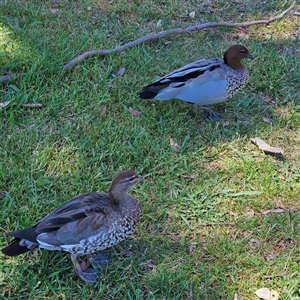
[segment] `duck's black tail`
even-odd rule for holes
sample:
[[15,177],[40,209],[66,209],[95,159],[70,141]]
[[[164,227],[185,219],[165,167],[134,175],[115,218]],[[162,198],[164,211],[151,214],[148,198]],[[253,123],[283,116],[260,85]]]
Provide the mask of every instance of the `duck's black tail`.
[[[168,87],[170,83],[161,83],[160,80],[157,81],[149,85],[144,87],[142,91],[142,92],[139,93],[139,97],[143,99],[149,99],[154,98],[158,95],[160,91]],[[184,83],[183,84],[184,86]]]
[[16,256],[24,253],[29,251],[31,250],[26,247],[28,246],[20,246],[20,244],[19,244],[21,239],[19,238],[17,238],[13,240],[9,245],[2,249],[3,254],[10,256]]
[[145,89],[143,91],[139,93],[139,97],[143,99],[150,99],[155,98],[155,97],[157,94],[157,92],[149,91]]
[[22,254],[31,250],[35,248],[39,245],[37,241],[36,240],[37,235],[35,226],[24,230],[19,230],[8,232],[7,235],[10,236],[14,237],[15,239],[10,242],[9,245],[3,248],[2,251],[5,255],[12,256],[16,256],[20,254]]

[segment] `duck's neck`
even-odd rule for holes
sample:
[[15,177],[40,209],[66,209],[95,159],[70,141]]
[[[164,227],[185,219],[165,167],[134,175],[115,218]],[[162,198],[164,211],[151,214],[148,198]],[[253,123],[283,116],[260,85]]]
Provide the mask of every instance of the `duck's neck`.
[[139,218],[141,211],[140,206],[138,200],[131,196],[126,192],[122,191],[121,192],[117,189],[109,190],[109,194],[111,198],[111,201],[117,210],[128,212],[132,215],[136,215],[136,218]]
[[246,68],[241,62],[242,61],[231,60],[229,61],[225,56],[224,59],[225,64],[226,64],[233,69],[239,72],[243,73],[248,70]]
[[112,199],[115,203],[115,204],[119,204],[126,199],[129,196],[126,191],[125,193],[124,191],[117,188],[113,188],[113,186],[109,189],[109,193]]

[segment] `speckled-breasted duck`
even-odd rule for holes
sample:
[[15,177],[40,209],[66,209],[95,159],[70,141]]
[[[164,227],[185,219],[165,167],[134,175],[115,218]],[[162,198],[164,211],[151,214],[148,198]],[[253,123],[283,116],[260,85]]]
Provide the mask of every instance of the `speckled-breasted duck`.
[[247,58],[253,59],[254,58],[249,52],[247,48],[241,45],[233,45],[224,54],[224,60],[215,58],[198,60],[174,71],[151,84],[145,87],[139,94],[140,98],[147,99],[166,100],[177,99],[197,105],[207,105],[221,102],[230,98],[247,85],[249,75],[247,69],[241,62],[242,59]]
[[[141,209],[138,200],[128,194],[127,191],[135,184],[145,179],[131,170],[123,170],[117,174],[112,182],[108,193],[96,192],[84,193],[74,198],[51,213],[30,228],[23,230],[8,232],[6,235],[16,237],[9,245],[2,249],[3,253],[10,256],[15,256],[26,252],[38,247],[50,250],[59,250],[70,252],[75,271],[83,280],[90,283],[95,282],[98,271],[88,267],[85,263],[83,268],[77,261],[77,255],[88,255],[103,250],[124,240],[132,233],[141,215]],[[101,264],[103,259],[103,255],[99,254],[99,262],[95,258],[93,262]]]

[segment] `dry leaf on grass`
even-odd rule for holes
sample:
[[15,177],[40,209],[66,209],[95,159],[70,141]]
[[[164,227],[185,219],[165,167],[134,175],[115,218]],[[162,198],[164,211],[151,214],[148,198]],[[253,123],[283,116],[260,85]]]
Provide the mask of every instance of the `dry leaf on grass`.
[[173,149],[173,150],[178,151],[180,150],[180,147],[171,136],[170,139],[170,144]]
[[286,210],[279,208],[275,208],[277,209],[272,209],[266,210],[261,213],[264,215],[266,215],[270,213],[284,213],[285,211]]
[[137,116],[141,114],[141,112],[136,110],[134,110],[131,108],[129,108],[128,111],[134,115]]
[[267,153],[276,154],[278,154],[283,155],[284,151],[280,148],[276,148],[269,145],[265,142],[259,138],[255,137],[257,138],[252,138],[250,139],[252,143],[256,144],[259,148],[260,149]]
[[260,244],[260,243],[257,239],[251,238],[253,239],[250,239],[248,243],[249,243],[250,246],[255,247],[259,246]]
[[255,211],[252,209],[248,209],[250,210],[246,210],[244,214],[245,215],[248,217],[253,217],[255,215]]
[[150,261],[146,263],[142,263],[141,265],[141,269],[146,271],[150,271],[155,268],[156,265],[150,260]]
[[235,293],[233,300],[239,300],[239,298],[237,293]]
[[265,102],[271,102],[272,100],[268,95],[260,94],[261,100]]
[[191,11],[193,12],[189,13],[189,17],[192,18],[196,17],[195,16],[195,11]]
[[188,247],[188,254],[192,254],[194,249],[195,247],[196,249],[197,243],[193,242],[194,243],[190,243]]
[[267,262],[271,262],[274,261],[275,258],[274,253],[267,251],[266,252],[264,255],[264,257]]
[[59,9],[54,8],[50,8],[50,12],[54,14],[60,11]]
[[263,116],[263,121],[268,124],[272,124],[272,122],[270,118],[264,117]]
[[116,77],[123,76],[125,74],[126,70],[126,69],[127,68],[123,67],[119,69],[118,72],[113,75]]
[[6,107],[8,105],[10,105],[8,104],[12,101],[5,101],[7,102],[2,102],[0,103],[0,107]]
[[260,298],[266,300],[278,300],[279,298],[279,293],[271,289],[267,288],[262,288],[258,290],[254,293]]
[[279,254],[281,252],[281,248],[278,246],[274,246],[274,250],[278,252]]
[[195,174],[193,173],[189,174],[191,175],[182,175],[183,179],[184,178],[194,179],[195,178]]

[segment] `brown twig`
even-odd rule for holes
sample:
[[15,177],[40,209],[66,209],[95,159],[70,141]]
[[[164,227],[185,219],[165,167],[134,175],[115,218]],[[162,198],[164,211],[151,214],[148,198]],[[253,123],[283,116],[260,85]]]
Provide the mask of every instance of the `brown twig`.
[[[220,22],[210,22],[202,24],[195,25],[184,28],[179,28],[168,30],[138,38],[138,39],[115,48],[107,50],[108,49],[93,50],[85,52],[74,58],[64,65],[64,70],[68,70],[72,68],[82,61],[88,58],[92,57],[97,56],[101,57],[109,55],[116,52],[122,52],[128,49],[145,42],[165,37],[170,35],[190,33],[194,31],[197,31],[213,27],[248,27],[253,25],[262,24],[268,24],[272,22],[281,18],[293,9],[297,1],[294,1],[290,7],[282,12],[278,15],[269,19],[265,20],[259,20],[247,22],[238,23]],[[0,78],[1,81],[7,81],[11,79],[25,76],[27,74],[12,74],[8,75],[2,76]]]
[[42,108],[42,104],[40,103],[25,103],[20,105],[23,107],[32,108]]
[[[32,108],[42,108],[42,104],[40,103],[24,103],[20,105],[23,107]],[[7,101],[5,102],[0,102],[0,108],[6,107],[13,101]],[[15,103],[13,103],[13,105],[18,105]]]
[[16,79],[24,77],[28,74],[26,73],[21,73],[17,74],[9,74],[1,76],[0,79],[1,82],[6,82],[11,80],[12,79]]
[[189,298],[192,299],[193,299],[193,281],[194,280],[190,279],[190,285]]
[[207,227],[212,226],[220,226],[225,225],[232,226],[236,224],[232,222],[215,222],[213,223],[202,223],[201,225],[202,227],[207,226]]
[[263,276],[264,279],[272,279],[276,277],[283,277],[287,275],[287,272],[283,272],[285,273],[277,274],[273,275]]
[[97,56],[105,56],[115,52],[122,52],[127,49],[142,43],[165,37],[171,35],[187,33],[190,33],[194,31],[197,31],[212,27],[248,27],[253,25],[262,24],[268,24],[276,20],[281,18],[294,7],[296,2],[294,1],[292,5],[287,9],[277,16],[271,18],[267,20],[259,20],[247,22],[239,23],[217,22],[210,22],[202,24],[195,25],[184,28],[179,28],[163,31],[153,34],[145,36],[116,48],[108,50],[94,50],[86,52],[76,57],[63,66],[67,70],[73,67],[80,62],[90,57]]

